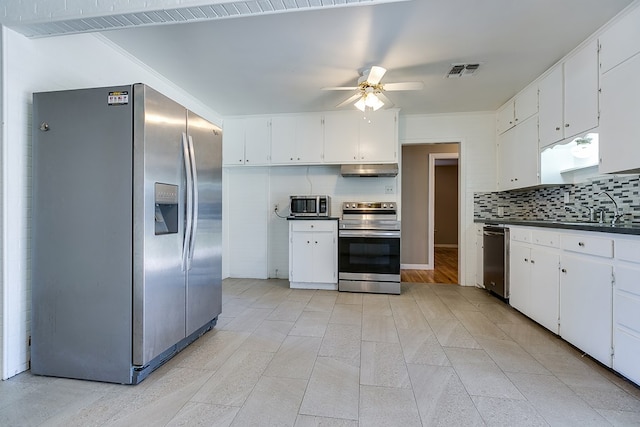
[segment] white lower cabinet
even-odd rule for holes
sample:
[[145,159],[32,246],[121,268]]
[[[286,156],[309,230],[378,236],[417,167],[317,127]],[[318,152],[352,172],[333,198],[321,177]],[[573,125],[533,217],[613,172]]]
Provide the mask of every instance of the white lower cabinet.
[[640,385],[640,314],[640,236],[629,236],[587,231],[551,230],[547,228],[512,226],[510,230],[510,305],[597,360]]
[[626,238],[616,240],[616,260],[613,311],[613,341],[614,345],[613,368],[634,382],[640,385],[640,364],[638,360],[640,353],[640,307],[640,239],[633,240]]
[[560,336],[608,367],[612,367],[612,330],[613,262],[613,239],[593,237],[587,232],[562,236],[563,251],[560,262]]
[[337,290],[337,220],[290,220],[289,225],[289,234],[290,238],[289,249],[289,279],[291,288]]
[[[510,305],[551,331],[558,334],[559,330],[558,320],[559,316],[559,253],[556,248],[559,242],[557,234],[523,228],[511,229],[510,260]],[[528,242],[540,242],[540,244]]]

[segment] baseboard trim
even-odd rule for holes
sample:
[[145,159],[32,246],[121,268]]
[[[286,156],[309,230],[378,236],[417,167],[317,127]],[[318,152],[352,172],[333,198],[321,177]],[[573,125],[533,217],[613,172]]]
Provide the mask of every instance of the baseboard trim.
[[401,269],[416,270],[433,270],[434,268],[432,265],[428,264],[401,264]]

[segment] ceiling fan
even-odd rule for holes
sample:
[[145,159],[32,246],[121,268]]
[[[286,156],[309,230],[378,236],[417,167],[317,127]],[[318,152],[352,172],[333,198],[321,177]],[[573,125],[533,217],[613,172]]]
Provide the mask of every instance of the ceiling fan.
[[326,87],[321,90],[356,90],[355,94],[336,106],[338,108],[342,107],[355,101],[354,106],[364,112],[367,109],[375,111],[384,106],[393,106],[393,103],[382,92],[389,91],[423,90],[424,86],[423,82],[402,82],[382,84],[381,80],[386,72],[385,68],[378,66],[373,66],[369,69],[365,69],[358,81],[358,86],[352,87]]

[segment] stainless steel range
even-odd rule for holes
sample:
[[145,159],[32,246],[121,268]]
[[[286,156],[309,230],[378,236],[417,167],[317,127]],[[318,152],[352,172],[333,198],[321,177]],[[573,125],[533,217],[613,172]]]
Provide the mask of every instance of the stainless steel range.
[[396,206],[394,202],[343,202],[343,216],[339,222],[338,261],[339,281],[338,285],[339,291],[400,294],[400,223],[397,219]]

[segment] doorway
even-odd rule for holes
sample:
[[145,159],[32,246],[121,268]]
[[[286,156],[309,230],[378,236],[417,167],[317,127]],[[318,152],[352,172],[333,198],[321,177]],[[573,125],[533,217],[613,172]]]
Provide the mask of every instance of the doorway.
[[402,208],[402,281],[409,282],[458,284],[459,258],[458,248],[460,215],[459,202],[459,143],[430,143],[402,145],[402,194],[401,198]]

